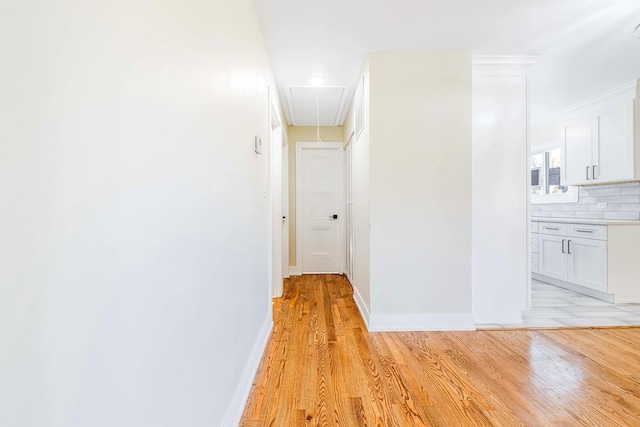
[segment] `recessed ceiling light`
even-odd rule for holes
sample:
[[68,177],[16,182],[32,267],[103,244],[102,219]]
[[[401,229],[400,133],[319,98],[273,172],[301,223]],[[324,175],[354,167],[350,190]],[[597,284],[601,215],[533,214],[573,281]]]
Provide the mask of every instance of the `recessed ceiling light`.
[[310,80],[310,84],[313,86],[322,86],[324,85],[326,81],[325,78],[318,76],[314,77],[313,76]]

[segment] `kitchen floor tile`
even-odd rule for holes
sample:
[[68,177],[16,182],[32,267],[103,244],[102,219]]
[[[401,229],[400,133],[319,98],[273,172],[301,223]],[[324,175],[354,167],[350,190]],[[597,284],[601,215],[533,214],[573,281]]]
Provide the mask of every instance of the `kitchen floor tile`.
[[556,286],[533,280],[531,297],[532,309],[523,313],[523,324],[484,324],[475,326],[479,329],[514,328],[559,327],[584,327],[640,325],[640,304],[622,304],[616,305],[584,295],[573,292]]

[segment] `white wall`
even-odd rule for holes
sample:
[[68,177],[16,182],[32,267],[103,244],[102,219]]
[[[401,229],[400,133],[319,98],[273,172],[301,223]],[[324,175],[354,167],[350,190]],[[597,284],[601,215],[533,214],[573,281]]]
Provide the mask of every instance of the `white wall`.
[[[471,299],[471,55],[465,52],[441,52],[437,53],[372,53],[369,57],[370,85],[370,118],[371,314],[376,320],[372,329],[391,329],[399,316],[411,316],[417,329],[437,328],[455,328],[453,324],[442,323],[444,317],[453,316],[460,327],[470,327]],[[401,328],[410,329],[412,325],[404,324]]]
[[528,255],[527,188],[528,157],[527,138],[527,78],[522,70],[498,70],[493,63],[491,68],[474,67],[473,88],[473,223],[473,311],[476,323],[518,323],[522,321],[522,311],[526,310],[528,277],[527,272]]
[[0,18],[0,50],[3,59],[0,74],[0,242],[0,416],[5,426],[136,426],[220,426],[260,334],[270,321],[267,251],[268,198],[263,196],[263,180],[268,179],[268,154],[255,156],[251,139],[256,133],[266,140],[268,129],[267,85],[273,77],[251,4],[248,0],[86,1],[68,0],[5,3]]

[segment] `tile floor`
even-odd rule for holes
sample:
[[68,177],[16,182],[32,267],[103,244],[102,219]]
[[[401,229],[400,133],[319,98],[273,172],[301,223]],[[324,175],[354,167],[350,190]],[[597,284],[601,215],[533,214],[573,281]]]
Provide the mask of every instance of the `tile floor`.
[[640,325],[640,304],[612,304],[538,281],[532,280],[532,309],[523,316],[524,324],[487,324],[477,325],[477,329],[496,328],[577,327],[594,326],[621,326]]

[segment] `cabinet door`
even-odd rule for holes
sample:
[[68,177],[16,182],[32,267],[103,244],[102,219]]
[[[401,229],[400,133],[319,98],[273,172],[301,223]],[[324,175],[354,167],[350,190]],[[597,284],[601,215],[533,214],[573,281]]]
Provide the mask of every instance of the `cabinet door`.
[[566,247],[567,238],[562,236],[539,234],[538,273],[550,277],[562,280],[567,280],[567,262]]
[[600,291],[607,292],[607,241],[578,238],[570,238],[567,249],[568,257],[567,281],[579,285]]
[[634,179],[634,162],[633,123],[634,107],[633,100],[628,100],[596,112],[592,118],[593,150],[593,163],[596,168],[594,173],[595,183],[601,183]]
[[562,168],[562,185],[571,185],[593,183],[591,179],[592,175],[591,169],[592,165],[592,129],[590,117],[583,117],[570,122],[563,123],[562,128],[563,133]]

